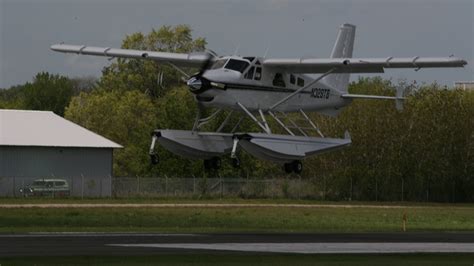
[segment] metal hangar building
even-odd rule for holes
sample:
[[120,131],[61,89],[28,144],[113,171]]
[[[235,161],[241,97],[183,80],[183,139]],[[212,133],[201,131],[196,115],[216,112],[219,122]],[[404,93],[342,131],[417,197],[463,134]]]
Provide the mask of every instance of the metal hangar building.
[[122,146],[65,119],[49,111],[0,110],[0,196],[19,196],[19,189],[38,179],[57,178],[68,180],[71,196],[98,197],[111,196],[113,169],[113,149],[122,148]]

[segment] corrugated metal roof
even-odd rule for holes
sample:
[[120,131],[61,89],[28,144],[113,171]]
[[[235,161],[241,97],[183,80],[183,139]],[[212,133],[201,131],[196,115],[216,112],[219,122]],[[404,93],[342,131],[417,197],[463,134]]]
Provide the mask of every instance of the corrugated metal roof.
[[66,147],[83,147],[106,148],[122,148],[122,146],[107,139],[97,134],[67,120],[49,111],[6,110],[0,110],[0,146],[43,146]]

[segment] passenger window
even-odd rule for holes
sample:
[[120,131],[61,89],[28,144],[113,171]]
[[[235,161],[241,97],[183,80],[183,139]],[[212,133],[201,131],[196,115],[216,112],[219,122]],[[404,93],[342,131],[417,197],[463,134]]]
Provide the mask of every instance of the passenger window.
[[246,79],[253,79],[255,69],[256,68],[252,66],[247,72],[244,77]]
[[298,77],[297,81],[297,85],[301,87],[303,87],[305,83],[304,80],[304,79]]
[[291,84],[295,84],[295,76],[292,74],[290,74],[290,82]]
[[283,77],[281,73],[276,73],[274,78],[273,81],[273,85],[275,86],[282,87],[286,87],[285,83],[283,79]]
[[257,80],[261,80],[262,74],[262,69],[261,67],[257,67],[255,72],[255,76],[254,79]]

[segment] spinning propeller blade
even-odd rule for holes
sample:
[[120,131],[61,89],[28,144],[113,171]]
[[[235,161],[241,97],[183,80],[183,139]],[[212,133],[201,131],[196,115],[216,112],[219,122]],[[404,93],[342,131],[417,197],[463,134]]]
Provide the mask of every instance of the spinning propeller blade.
[[210,54],[212,53],[207,52],[206,55],[206,60],[201,67],[198,73],[195,77],[199,78],[212,66],[214,55]]

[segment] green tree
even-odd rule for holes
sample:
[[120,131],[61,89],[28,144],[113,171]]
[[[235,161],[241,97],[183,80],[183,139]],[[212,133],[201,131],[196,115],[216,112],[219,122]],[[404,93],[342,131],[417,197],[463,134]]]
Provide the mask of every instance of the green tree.
[[89,93],[82,93],[78,96],[73,98],[65,113],[66,118],[87,128],[109,139],[122,145],[124,149],[119,149],[114,152],[114,173],[118,176],[134,176],[138,175],[145,176],[149,171],[149,165],[148,150],[150,142],[150,133],[155,127],[158,115],[154,106],[149,98],[139,91],[131,91],[122,93],[117,91],[106,92],[104,91],[96,91]]
[[[157,64],[154,60],[131,59],[126,59],[120,58],[109,66],[104,68],[102,76],[99,85],[102,89],[111,90],[119,90],[123,91],[130,90],[138,90],[149,95],[153,98],[157,98],[164,95],[167,91],[182,84],[182,75],[169,65],[165,64]],[[205,38],[197,38],[193,39],[191,28],[187,25],[178,25],[174,27],[168,26],[164,26],[157,30],[154,29],[147,34],[139,32],[126,36],[122,43],[122,48],[127,49],[136,49],[154,51],[185,53],[197,52],[204,51],[206,43]],[[163,73],[163,81],[161,85],[159,81],[160,77],[160,73]]]
[[49,110],[63,117],[65,108],[68,104],[72,96],[73,90],[73,83],[66,77],[58,75],[53,75],[46,72],[43,72],[36,75],[32,83],[25,83],[23,90],[23,108],[31,110]]
[[25,109],[24,104],[24,85],[20,85],[16,86],[13,86],[7,89],[4,89],[0,90],[0,108],[5,109]]
[[[314,177],[325,182],[329,198],[338,199],[351,198],[361,200],[401,200],[462,201],[473,200],[470,191],[474,188],[474,165],[473,161],[474,147],[474,115],[473,92],[443,88],[436,84],[432,84],[414,88],[407,94],[404,111],[397,111],[392,101],[356,100],[336,118],[330,118],[314,115],[315,119],[327,136],[340,137],[345,130],[349,131],[352,137],[352,144],[349,148],[309,158],[306,161],[305,177]],[[368,78],[352,83],[350,87],[351,93],[394,95],[394,85],[379,78]]]

